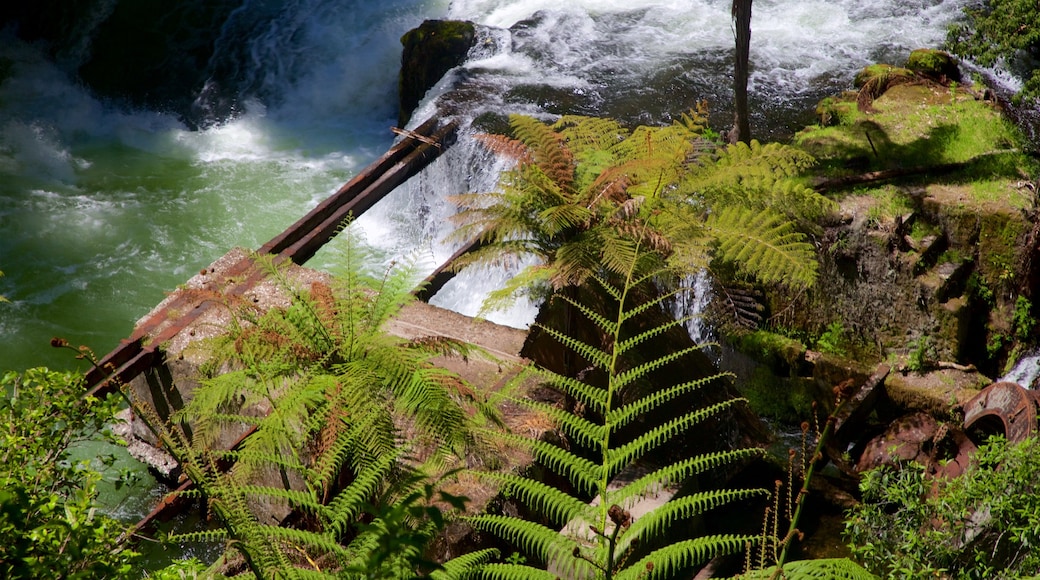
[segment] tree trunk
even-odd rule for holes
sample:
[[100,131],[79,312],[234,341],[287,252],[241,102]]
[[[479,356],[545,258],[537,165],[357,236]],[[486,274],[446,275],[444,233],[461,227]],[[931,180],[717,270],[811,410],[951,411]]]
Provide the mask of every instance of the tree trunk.
[[749,66],[750,28],[752,0],[733,0],[732,13],[736,43],[734,82],[734,97],[735,113],[734,126],[730,136],[730,141],[749,143],[751,138],[748,111],[748,93],[747,89]]

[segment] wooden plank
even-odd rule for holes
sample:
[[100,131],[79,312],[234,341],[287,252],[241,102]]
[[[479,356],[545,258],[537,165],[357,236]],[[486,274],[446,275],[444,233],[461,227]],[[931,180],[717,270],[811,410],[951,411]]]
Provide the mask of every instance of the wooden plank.
[[[361,171],[332,195],[320,203],[312,210],[280,234],[262,246],[257,252],[275,254],[283,252],[321,224],[344,203],[353,199],[388,171],[392,170],[402,160],[424,143],[414,138],[406,138],[393,146],[382,156]],[[413,133],[425,137],[435,132],[439,123],[434,119],[430,119],[418,127]]]

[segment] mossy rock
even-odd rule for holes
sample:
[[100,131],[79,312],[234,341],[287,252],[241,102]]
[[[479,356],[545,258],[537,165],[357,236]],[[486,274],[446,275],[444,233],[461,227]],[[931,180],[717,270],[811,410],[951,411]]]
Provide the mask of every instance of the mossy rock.
[[799,368],[804,360],[806,348],[801,342],[785,336],[763,330],[756,330],[733,335],[729,339],[735,348],[769,368],[774,373],[781,376],[790,375]]
[[862,69],[855,75],[853,83],[856,89],[861,89],[871,81],[876,78],[884,78],[889,79],[897,77],[913,78],[914,74],[910,69],[900,67],[896,67],[888,64],[873,64],[867,66]]
[[827,97],[820,101],[816,108],[820,126],[827,127],[851,123],[851,120],[855,118],[856,110],[856,104],[854,96],[850,98],[843,96],[841,97]]
[[957,62],[950,54],[940,50],[928,49],[918,49],[912,51],[906,63],[905,68],[926,77],[944,82],[951,81],[959,82],[961,78],[961,73]]
[[462,64],[476,40],[476,28],[472,22],[448,20],[426,20],[418,27],[407,32],[401,39],[403,47],[401,70],[399,76],[399,123],[403,126],[408,122],[413,111],[428,91],[451,69]]

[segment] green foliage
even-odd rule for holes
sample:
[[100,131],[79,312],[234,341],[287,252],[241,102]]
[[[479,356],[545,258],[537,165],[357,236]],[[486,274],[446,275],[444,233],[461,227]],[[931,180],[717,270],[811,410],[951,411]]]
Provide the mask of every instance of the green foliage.
[[877,580],[877,576],[869,572],[862,567],[846,558],[825,558],[827,559],[804,560],[789,562],[783,566],[778,574],[776,569],[757,570],[738,576],[742,580],[772,580],[776,578],[782,578],[786,580]]
[[102,400],[86,396],[81,377],[36,367],[23,373],[7,372],[0,380],[0,422],[4,427],[0,449],[0,576],[11,579],[78,578],[128,578],[138,555],[122,545],[126,526],[98,512],[96,504],[96,485],[102,477],[93,465],[71,461],[70,448],[77,443],[101,436],[111,437],[106,430],[119,406],[118,399]]
[[1027,298],[1021,295],[1016,298],[1012,319],[1012,323],[1015,335],[1019,340],[1023,341],[1028,340],[1037,322],[1032,313],[1032,302]]
[[[404,578],[424,574],[438,568],[424,559],[424,547],[445,522],[438,504],[458,509],[463,499],[438,491],[430,478],[463,454],[481,452],[472,426],[481,420],[498,420],[496,415],[459,376],[433,364],[433,357],[473,354],[466,344],[437,337],[400,339],[385,332],[385,324],[411,300],[412,274],[401,270],[388,271],[382,280],[366,280],[348,263],[348,274],[329,283],[314,282],[308,291],[296,287],[276,265],[268,263],[269,273],[291,297],[290,306],[257,314],[250,303],[230,304],[233,316],[226,333],[203,344],[212,360],[209,376],[202,379],[190,402],[164,422],[152,409],[138,405],[140,414],[155,426],[165,447],[176,457],[210,511],[224,526],[220,530],[190,534],[184,539],[225,541],[229,559],[239,558],[256,577],[311,577]],[[219,448],[222,433],[241,433],[246,427],[252,430],[236,449]],[[260,515],[259,506],[273,507],[273,519]]]
[[816,348],[822,352],[842,356],[846,355],[846,345],[848,341],[844,325],[839,321],[832,321],[820,335],[816,342]]
[[868,472],[862,481],[863,503],[849,514],[846,535],[855,556],[877,573],[891,578],[917,578],[936,576],[959,579],[1020,578],[1040,574],[1040,498],[1036,488],[1040,473],[1040,452],[1036,438],[1013,446],[998,438],[993,438],[976,452],[967,471],[958,478],[933,480],[918,464],[879,468]]
[[1023,65],[1027,72],[1022,95],[1031,98],[1040,97],[1040,69],[1037,65],[1037,59],[1040,52],[1040,27],[1035,26],[1040,20],[1040,8],[1034,0],[989,0],[984,3],[971,5],[965,8],[966,21],[952,26],[946,39],[952,51],[963,57],[971,59],[983,66],[992,66],[1006,62],[1012,66]]
[[515,168],[502,174],[499,192],[465,194],[452,198],[458,207],[456,239],[479,238],[484,246],[456,262],[457,269],[472,264],[503,265],[534,257],[537,264],[528,267],[492,298],[492,305],[525,291],[540,295],[583,284],[591,275],[624,275],[637,245],[653,251],[641,253],[643,271],[654,269],[663,260],[690,273],[706,266],[712,257],[736,264],[741,272],[765,282],[808,286],[816,279],[815,253],[795,224],[805,225],[834,206],[796,178],[814,162],[805,152],[778,144],[741,144],[714,151],[716,145],[705,139],[704,107],[665,127],[639,127],[630,131],[611,119],[565,116],[550,126],[530,117],[515,115],[510,118],[513,137],[486,135],[482,140],[493,151],[516,160]]
[[934,347],[929,336],[923,336],[911,342],[906,365],[906,369],[912,372],[922,372],[933,366],[935,359]]
[[[764,493],[763,489],[705,490],[675,498],[635,519],[629,510],[641,499],[705,471],[758,455],[758,449],[742,449],[697,455],[658,467],[642,464],[649,472],[632,480],[617,477],[654,451],[696,425],[743,401],[737,398],[682,412],[658,425],[649,424],[629,441],[618,440],[623,427],[645,419],[681,396],[707,387],[722,374],[668,384],[645,385],[649,373],[702,347],[694,346],[676,352],[660,353],[642,359],[647,341],[682,321],[672,321],[648,328],[638,322],[649,309],[658,309],[668,294],[650,300],[640,299],[656,279],[666,279],[675,273],[662,269],[635,276],[643,249],[639,247],[620,285],[592,273],[589,278],[614,300],[605,308],[613,313],[606,316],[574,299],[560,295],[604,336],[602,344],[589,344],[550,327],[542,330],[590,363],[591,374],[605,376],[603,386],[541,369],[536,370],[546,385],[577,401],[581,413],[525,398],[513,398],[510,402],[539,411],[552,419],[571,445],[562,447],[549,442],[513,436],[509,440],[527,447],[542,465],[570,481],[574,491],[567,491],[515,474],[487,473],[482,476],[503,483],[509,494],[541,517],[537,522],[501,515],[480,515],[468,519],[474,526],[504,538],[549,571],[517,561],[487,565],[485,578],[669,578],[684,569],[721,554],[739,551],[750,538],[733,534],[682,539],[672,535],[674,525],[728,502],[741,501]],[[655,546],[654,540],[664,540],[662,548],[640,551],[641,547]],[[588,504],[583,497],[597,498]]]

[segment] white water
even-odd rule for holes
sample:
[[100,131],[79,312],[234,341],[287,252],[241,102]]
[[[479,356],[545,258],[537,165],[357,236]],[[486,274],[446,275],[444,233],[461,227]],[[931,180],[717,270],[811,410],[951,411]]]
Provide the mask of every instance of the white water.
[[[60,68],[8,34],[0,38],[0,62],[13,63],[0,87],[0,271],[0,293],[12,301],[0,307],[0,370],[45,364],[63,368],[75,364],[66,353],[53,353],[46,344],[56,334],[106,353],[170,290],[233,246],[258,247],[307,211],[390,145],[396,116],[395,86],[401,34],[430,17],[468,18],[489,26],[509,27],[543,10],[532,24],[487,32],[488,43],[463,67],[467,81],[483,88],[481,101],[470,103],[471,111],[555,113],[565,109],[647,122],[664,119],[707,97],[723,119],[729,98],[728,57],[732,41],[728,0],[693,0],[681,3],[640,0],[553,0],[361,1],[306,0],[284,3],[278,18],[248,27],[236,20],[256,14],[261,0],[248,0],[228,25],[222,46],[249,56],[241,64],[245,105],[239,118],[196,132],[162,112],[123,110],[89,95]],[[899,60],[915,46],[936,46],[965,1],[757,1],[753,20],[751,90],[761,123],[797,124],[820,96],[847,87],[855,70],[874,60]],[[427,270],[451,253],[440,241],[450,228],[444,194],[492,188],[495,173],[482,171],[494,161],[475,149],[464,133],[462,141],[428,171],[359,220],[359,229],[385,262],[409,254]],[[509,274],[471,273],[459,278],[434,301],[466,313],[475,313],[484,293]],[[529,304],[498,319],[522,327],[532,316]],[[317,266],[335,269],[338,253],[334,246],[316,257]],[[252,30],[248,39],[232,34],[235,28]],[[528,89],[547,84],[549,93]]]

